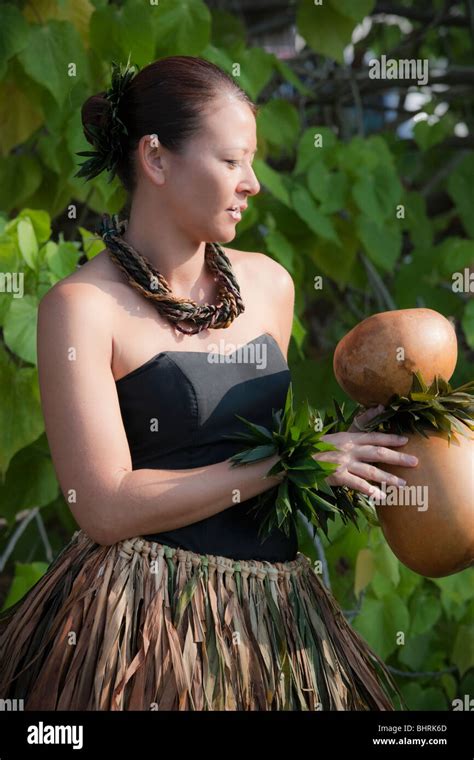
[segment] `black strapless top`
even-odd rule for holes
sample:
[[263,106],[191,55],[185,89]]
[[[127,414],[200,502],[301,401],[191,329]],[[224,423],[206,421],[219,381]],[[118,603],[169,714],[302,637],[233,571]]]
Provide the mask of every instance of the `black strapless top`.
[[[264,333],[228,355],[198,351],[162,351],[116,382],[122,417],[130,449],[133,470],[146,468],[167,469],[188,469],[224,461],[243,448],[242,442],[222,438],[237,432],[247,432],[247,428],[235,415],[239,415],[261,425],[272,428],[272,409],[283,407],[291,377],[287,363],[275,339],[268,333]],[[230,493],[229,508],[201,521],[166,532],[144,535],[147,539],[202,554],[219,555],[236,559],[266,560],[272,562],[295,560],[298,547],[296,531],[292,530],[289,539],[277,528],[262,542],[258,535],[258,523],[254,513],[248,514],[258,497],[234,504]]]

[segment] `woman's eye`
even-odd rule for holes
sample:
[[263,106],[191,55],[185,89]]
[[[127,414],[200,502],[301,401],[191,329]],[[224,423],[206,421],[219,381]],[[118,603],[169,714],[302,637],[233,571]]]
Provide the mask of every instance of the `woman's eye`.
[[240,163],[236,160],[227,160],[227,163],[231,164],[232,166],[236,166]]

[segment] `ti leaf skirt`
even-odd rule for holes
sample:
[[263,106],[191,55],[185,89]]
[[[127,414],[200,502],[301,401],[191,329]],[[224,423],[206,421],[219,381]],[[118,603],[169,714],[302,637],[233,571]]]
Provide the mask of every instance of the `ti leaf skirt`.
[[0,614],[0,697],[24,700],[24,710],[264,710],[395,710],[400,693],[383,663],[345,619],[337,603],[316,574],[309,559],[301,552],[290,562],[242,561],[177,549],[137,537],[109,546],[97,545],[80,529],[49,567],[46,573],[18,603]]

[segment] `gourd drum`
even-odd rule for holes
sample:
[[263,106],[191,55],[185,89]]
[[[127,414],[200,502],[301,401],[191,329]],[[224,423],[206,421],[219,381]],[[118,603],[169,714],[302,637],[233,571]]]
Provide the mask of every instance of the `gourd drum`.
[[[427,577],[443,577],[460,571],[474,564],[474,433],[460,421],[466,436],[452,429],[450,443],[446,432],[424,428],[425,438],[421,433],[405,430],[408,442],[395,450],[416,456],[419,462],[415,468],[380,463],[381,469],[404,479],[407,486],[399,487],[383,484],[388,499],[376,505],[377,515],[387,542],[400,561],[414,571]],[[431,309],[417,308],[379,313],[364,320],[343,337],[337,345],[334,356],[334,372],[339,384],[352,399],[366,407],[382,404],[386,407],[393,395],[407,396],[412,386],[413,372],[419,371],[428,386],[437,375],[448,382],[455,370],[457,358],[457,340],[454,328],[444,316]]]

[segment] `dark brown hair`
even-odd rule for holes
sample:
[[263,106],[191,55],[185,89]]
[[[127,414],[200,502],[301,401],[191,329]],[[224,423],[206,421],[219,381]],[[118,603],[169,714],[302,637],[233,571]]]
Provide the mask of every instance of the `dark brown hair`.
[[[245,92],[229,75],[216,65],[202,58],[191,56],[169,56],[155,61],[140,70],[130,81],[120,101],[117,114],[129,133],[121,137],[122,158],[117,163],[116,172],[128,194],[132,195],[136,186],[136,172],[132,153],[143,135],[157,133],[160,142],[169,150],[180,153],[186,141],[200,129],[202,114],[206,106],[214,99],[224,93],[230,93],[248,104],[255,116],[258,109]],[[88,124],[105,130],[112,106],[103,92],[87,98],[82,107],[81,113],[84,133],[88,142],[94,145],[93,135],[88,131]]]

